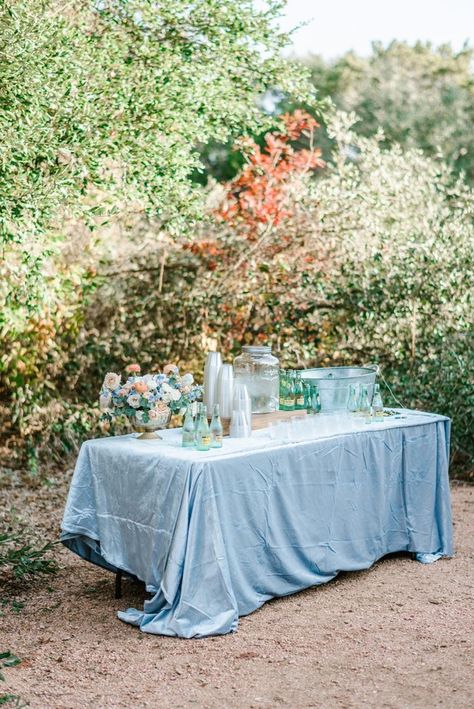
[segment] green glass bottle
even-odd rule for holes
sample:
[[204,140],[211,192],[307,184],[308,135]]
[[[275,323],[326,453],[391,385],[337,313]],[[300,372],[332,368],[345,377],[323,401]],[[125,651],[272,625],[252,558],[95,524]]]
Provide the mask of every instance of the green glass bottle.
[[304,390],[301,375],[299,372],[295,372],[295,383],[294,387],[295,407],[296,410],[304,410],[305,408]]
[[295,409],[295,394],[296,372],[293,370],[288,370],[288,384],[287,388],[286,409],[290,411]]
[[321,403],[319,389],[317,384],[311,384],[311,410],[313,414],[317,414],[321,412]]
[[281,369],[279,375],[279,410],[286,410],[287,404],[288,375],[287,371]]
[[305,408],[307,413],[310,414],[312,413],[311,398],[311,384],[307,379],[303,380],[303,386],[304,394]]
[[211,443],[211,438],[209,424],[207,418],[207,408],[205,405],[201,405],[201,411],[197,427],[196,440],[196,449],[200,451],[206,451],[210,449]]
[[374,386],[374,391],[372,399],[372,410],[374,421],[379,422],[383,421],[383,403],[380,391],[380,386],[377,382]]
[[191,406],[187,406],[182,429],[182,447],[194,447],[195,443],[195,426],[192,414],[192,410]]
[[210,447],[214,448],[218,448],[222,447],[223,443],[223,428],[222,423],[220,417],[219,409],[219,405],[217,404],[214,406],[212,420],[210,426]]

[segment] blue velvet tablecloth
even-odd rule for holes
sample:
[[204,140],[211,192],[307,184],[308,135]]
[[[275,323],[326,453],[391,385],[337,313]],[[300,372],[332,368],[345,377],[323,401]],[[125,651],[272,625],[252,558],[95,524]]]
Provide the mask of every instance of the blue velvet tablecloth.
[[450,421],[445,417],[406,411],[403,419],[387,418],[381,425],[327,417],[310,440],[278,445],[264,429],[248,439],[225,439],[223,449],[201,452],[181,448],[179,430],[163,431],[164,441],[140,441],[133,435],[87,441],[81,448],[63,517],[61,541],[84,558],[111,570],[121,569],[143,580],[153,597],[145,602],[144,610],[130,609],[117,615],[147,632],[189,638],[235,631],[239,617],[255,610],[269,599],[332,580],[340,571],[366,569],[387,553],[405,550],[417,553],[419,561],[428,562],[453,554],[448,469]]

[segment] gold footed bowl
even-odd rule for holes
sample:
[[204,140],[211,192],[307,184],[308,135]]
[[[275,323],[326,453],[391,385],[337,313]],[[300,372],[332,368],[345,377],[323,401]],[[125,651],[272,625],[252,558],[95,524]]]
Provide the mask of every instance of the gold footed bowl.
[[132,427],[134,431],[141,434],[137,438],[137,440],[162,440],[162,437],[157,432],[158,430],[166,428],[170,421],[171,417],[171,411],[169,411],[160,413],[157,418],[153,419],[146,423],[137,421],[135,417],[130,419]]

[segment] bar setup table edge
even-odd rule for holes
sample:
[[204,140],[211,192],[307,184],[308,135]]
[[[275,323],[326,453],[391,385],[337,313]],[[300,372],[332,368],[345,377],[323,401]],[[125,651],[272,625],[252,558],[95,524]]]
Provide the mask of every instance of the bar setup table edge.
[[223,449],[200,452],[180,448],[179,430],[164,431],[164,441],[138,441],[134,435],[89,440],[81,447],[64,514],[61,541],[80,557],[114,572],[123,571],[143,581],[152,597],[139,609],[118,612],[118,617],[146,632],[188,638],[227,633],[236,630],[239,616],[250,614],[268,600],[332,580],[341,571],[365,569],[390,552],[409,551],[425,564],[453,554],[452,529],[448,471],[450,420],[443,416],[406,411],[403,419],[389,419],[371,426],[349,420],[336,425],[336,417],[327,417],[319,433],[295,442],[272,441],[265,429],[246,439],[228,439]]

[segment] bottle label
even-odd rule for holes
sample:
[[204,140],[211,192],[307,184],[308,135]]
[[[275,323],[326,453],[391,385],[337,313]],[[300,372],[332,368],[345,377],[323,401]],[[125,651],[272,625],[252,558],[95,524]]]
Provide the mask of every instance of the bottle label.
[[304,398],[304,396],[298,396],[298,398],[296,400],[296,405],[302,407],[304,407],[305,403]]
[[211,441],[210,436],[201,436],[199,440],[199,442],[201,445],[205,445],[209,446]]

